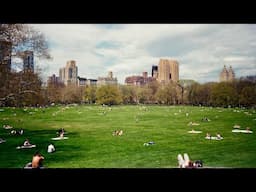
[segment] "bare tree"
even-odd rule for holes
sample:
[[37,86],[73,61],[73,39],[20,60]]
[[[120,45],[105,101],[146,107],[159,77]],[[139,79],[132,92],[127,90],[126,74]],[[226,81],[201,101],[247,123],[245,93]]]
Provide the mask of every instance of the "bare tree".
[[49,50],[47,42],[44,36],[41,32],[36,30],[32,27],[28,25],[24,24],[0,24],[0,39],[11,43],[12,45],[12,56],[15,56],[22,57],[22,55],[23,51],[28,50],[32,50],[37,57],[46,59],[50,59],[51,57],[49,53]]
[[[39,74],[35,74],[31,76],[31,74],[19,72],[11,71],[11,57],[15,57],[23,59],[24,55],[24,51],[33,51],[35,56],[41,59],[51,59],[51,56],[50,56],[47,42],[43,34],[32,27],[28,25],[24,24],[0,24],[0,81],[0,105],[8,105],[8,101],[12,98],[14,99],[14,104],[21,103],[21,98],[25,98],[20,94],[27,93],[36,93],[37,97],[40,93],[41,83],[42,83],[40,79]],[[21,87],[23,87],[21,92]]]

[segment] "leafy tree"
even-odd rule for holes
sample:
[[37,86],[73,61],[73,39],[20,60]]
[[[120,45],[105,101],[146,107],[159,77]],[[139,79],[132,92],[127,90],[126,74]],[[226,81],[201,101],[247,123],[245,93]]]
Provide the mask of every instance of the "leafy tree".
[[246,106],[251,106],[256,104],[256,87],[255,85],[253,86],[247,86],[242,89],[239,99],[240,104]]
[[156,97],[159,103],[170,105],[168,104],[176,104],[177,102],[177,94],[176,85],[173,83],[171,82],[165,85],[162,85],[158,90],[156,94]]
[[96,99],[97,103],[102,104],[110,105],[119,104],[122,102],[122,97],[121,93],[117,87],[118,86],[108,85],[104,85],[98,88],[97,87],[96,95]]
[[119,88],[121,92],[122,96],[122,100],[124,104],[131,104],[136,103],[136,96],[137,98],[136,93],[137,88],[136,86],[126,85],[121,85]]
[[159,82],[155,81],[151,81],[153,82],[149,82],[147,86],[148,88],[149,90],[150,88],[149,95],[150,93],[149,98],[149,103],[156,103],[157,101],[156,94],[160,86]]
[[238,96],[237,92],[235,88],[231,83],[225,82],[220,82],[222,83],[215,84],[212,89],[211,99],[211,103],[215,106],[220,106],[224,107],[231,106],[236,106],[238,103]]
[[96,90],[97,90],[95,86],[86,86],[85,88],[84,95],[84,99],[86,103],[91,103],[89,104],[94,103],[96,102]]
[[141,103],[145,104],[150,102],[150,98],[152,97],[152,90],[147,87],[138,87],[137,92],[138,99],[139,103]]

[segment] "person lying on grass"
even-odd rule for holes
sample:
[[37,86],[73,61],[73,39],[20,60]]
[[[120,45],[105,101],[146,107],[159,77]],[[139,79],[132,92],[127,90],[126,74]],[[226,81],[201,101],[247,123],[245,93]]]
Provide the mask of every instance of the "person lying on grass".
[[0,143],[3,143],[7,141],[1,138],[0,139]]

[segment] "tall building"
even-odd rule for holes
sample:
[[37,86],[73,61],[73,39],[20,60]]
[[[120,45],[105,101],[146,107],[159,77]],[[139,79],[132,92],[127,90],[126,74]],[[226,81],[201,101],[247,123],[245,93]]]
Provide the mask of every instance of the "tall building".
[[160,59],[158,67],[158,78],[157,78],[159,82],[166,83],[168,83],[171,78],[170,69],[169,61],[165,59]]
[[227,71],[226,65],[225,64],[221,72],[219,78],[221,83],[222,82],[229,81],[233,81],[235,78],[235,74],[231,66],[230,67]]
[[69,60],[71,61],[67,61],[66,67],[60,69],[59,71],[59,75],[60,79],[65,85],[69,85],[72,84],[77,85],[77,80],[78,80],[77,76],[78,72],[78,67],[77,69],[76,62],[73,60]]
[[4,72],[9,72],[11,69],[11,59],[12,47],[12,43],[8,41],[2,40],[0,40],[0,73],[1,71]]
[[235,74],[232,68],[232,67],[231,65],[228,71],[228,79],[229,81],[233,81],[235,78]]
[[33,51],[24,51],[23,56],[23,70],[26,71],[30,71],[34,72],[34,58]]
[[99,77],[97,81],[97,86],[106,85],[117,85],[118,82],[116,76],[114,79],[112,71],[109,71],[108,76],[106,77]]
[[179,80],[179,63],[175,60],[169,60],[170,70],[170,75],[171,75],[170,79],[175,82],[178,82]]
[[220,78],[219,76],[221,82],[224,81],[228,81],[228,72],[226,68],[226,66],[225,64],[220,74]]
[[[179,64],[176,60],[160,59],[157,69],[155,66],[152,67],[152,71],[153,77],[156,77],[159,82],[163,83],[167,83],[171,81],[177,82],[179,79]],[[157,73],[156,71],[157,70]]]

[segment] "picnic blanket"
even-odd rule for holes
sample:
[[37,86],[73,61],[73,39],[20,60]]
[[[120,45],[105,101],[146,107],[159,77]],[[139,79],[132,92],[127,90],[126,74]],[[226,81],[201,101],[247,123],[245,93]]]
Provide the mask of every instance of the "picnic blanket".
[[36,145],[29,145],[27,146],[19,146],[15,148],[17,149],[27,149],[36,147]]
[[52,138],[52,140],[61,140],[68,139],[68,137],[54,137],[56,138]]
[[224,138],[222,137],[220,138],[212,136],[210,137],[205,137],[205,139],[212,140],[222,140]]
[[192,130],[187,132],[189,133],[193,133],[197,134],[198,133],[202,133],[202,131],[198,131]]
[[232,130],[232,132],[237,133],[253,133],[253,131],[247,130],[243,130],[236,129]]

